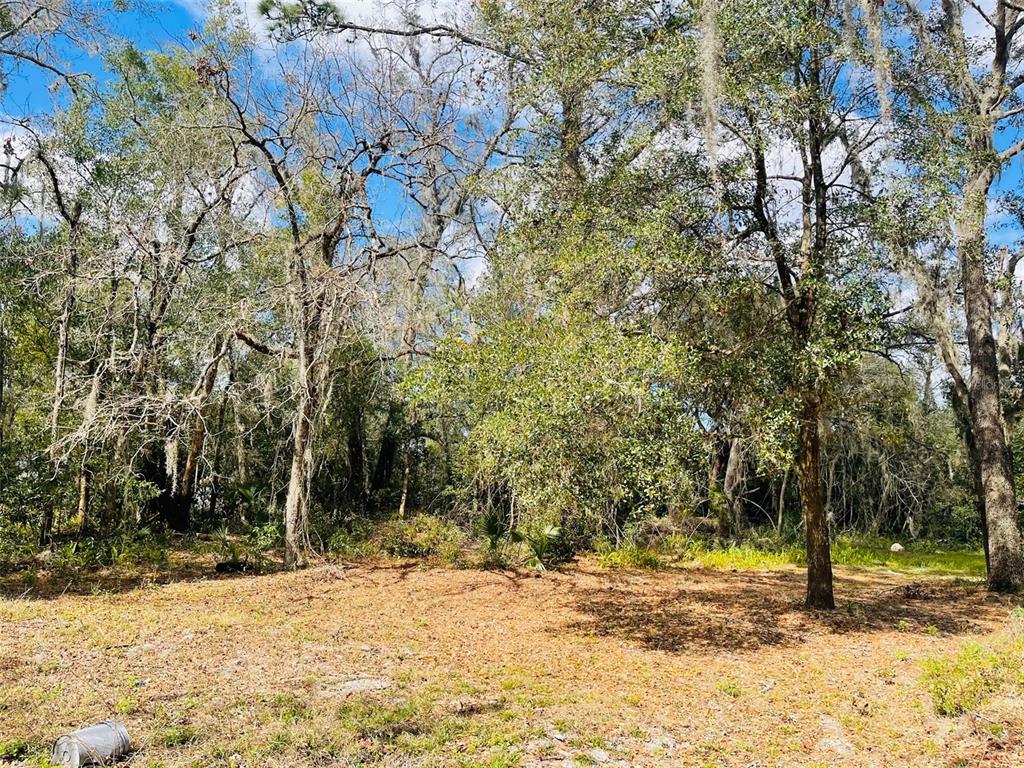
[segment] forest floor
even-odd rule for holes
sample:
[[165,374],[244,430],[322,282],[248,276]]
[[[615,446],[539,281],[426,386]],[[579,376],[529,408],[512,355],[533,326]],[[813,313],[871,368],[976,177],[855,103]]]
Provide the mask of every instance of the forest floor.
[[802,610],[803,573],[793,566],[752,572],[677,567],[658,571],[608,571],[588,561],[559,572],[448,570],[412,563],[384,562],[346,567],[324,565],[297,573],[196,578],[210,563],[140,584],[101,579],[26,591],[2,590],[0,601],[0,754],[16,765],[38,765],[52,738],[71,729],[112,717],[124,722],[138,747],[131,766],[491,766],[781,766],[1016,766],[1024,764],[1024,698],[1003,693],[958,718],[940,716],[925,680],[926,660],[1000,642],[1020,619],[1019,603],[989,595],[974,581],[842,567],[837,570],[837,610],[830,614]]

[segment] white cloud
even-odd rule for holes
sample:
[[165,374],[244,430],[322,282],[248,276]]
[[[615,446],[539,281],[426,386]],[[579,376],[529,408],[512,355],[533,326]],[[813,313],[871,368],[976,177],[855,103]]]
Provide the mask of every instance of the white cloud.
[[[448,20],[457,12],[467,6],[464,0],[336,0],[335,4],[345,19],[369,25],[400,22],[407,11],[413,11],[421,22],[428,23]],[[205,18],[217,5],[203,0],[173,0],[178,5],[184,8],[197,19]],[[235,0],[236,4],[243,12],[253,28],[259,28],[262,21],[257,9],[259,0]]]

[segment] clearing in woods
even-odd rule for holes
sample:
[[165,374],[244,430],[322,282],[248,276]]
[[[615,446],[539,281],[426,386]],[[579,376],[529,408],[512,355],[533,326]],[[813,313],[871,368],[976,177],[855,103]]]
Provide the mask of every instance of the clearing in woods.
[[923,660],[955,654],[974,640],[985,646],[1012,631],[1021,611],[1013,602],[988,596],[976,583],[841,567],[837,584],[841,606],[832,616],[802,611],[803,575],[795,567],[754,573],[679,568],[655,573],[606,571],[588,564],[544,574],[437,569],[394,563],[128,587],[92,594],[11,594],[0,603],[0,740],[15,764],[36,765],[49,740],[64,731],[113,716],[123,720],[139,746],[131,766],[321,766],[332,765],[541,766],[1015,766],[1024,758],[1019,732],[1024,705],[1012,695],[985,701],[985,710],[940,717],[925,679]]

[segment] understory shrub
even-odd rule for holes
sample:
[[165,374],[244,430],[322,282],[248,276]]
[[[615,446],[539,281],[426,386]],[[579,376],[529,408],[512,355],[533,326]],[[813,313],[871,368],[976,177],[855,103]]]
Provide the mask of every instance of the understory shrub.
[[595,548],[601,565],[608,568],[657,569],[663,566],[661,557],[652,547],[646,546],[630,540],[616,546],[606,539],[596,542]]
[[166,536],[153,534],[147,528],[135,531],[126,530],[104,538],[88,536],[54,545],[47,560],[48,566],[55,569],[103,567],[113,567],[128,568],[145,566],[152,567],[166,566],[171,545]]
[[371,556],[375,553],[375,546],[371,538],[371,532],[363,526],[347,527],[336,529],[330,536],[327,547],[329,554],[345,559],[356,560]]
[[454,563],[460,560],[463,547],[466,543],[466,537],[462,530],[452,523],[437,517],[420,514],[408,519],[393,520],[383,524],[378,533],[381,551],[395,557],[438,557],[446,562]]
[[217,534],[218,557],[219,562],[245,570],[261,570],[266,564],[266,553],[280,545],[282,540],[282,532],[279,526],[273,522],[268,524],[255,526],[244,536],[232,536],[226,526],[221,528]]
[[14,563],[31,558],[37,550],[36,541],[36,530],[30,523],[18,522],[7,519],[0,509],[0,565]]
[[523,544],[527,553],[526,565],[530,566],[545,569],[571,558],[572,549],[561,546],[563,539],[562,529],[558,526],[547,524],[534,524],[532,526],[514,531],[512,535],[512,541]]

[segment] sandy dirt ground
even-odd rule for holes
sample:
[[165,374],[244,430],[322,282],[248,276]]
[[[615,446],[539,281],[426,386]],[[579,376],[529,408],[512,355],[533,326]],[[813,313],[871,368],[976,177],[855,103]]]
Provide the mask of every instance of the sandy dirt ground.
[[1005,633],[1014,602],[988,595],[976,585],[867,571],[839,570],[835,614],[806,613],[801,607],[803,576],[798,569],[752,573],[681,569],[647,572],[606,571],[585,565],[547,574],[436,569],[410,563],[347,567],[325,566],[301,572],[172,582],[91,594],[17,595],[0,600],[0,740],[25,739],[30,754],[70,728],[115,716],[127,725],[138,747],[132,766],[382,765],[539,766],[581,765],[738,767],[799,766],[1024,766],[1021,703],[1009,697],[960,718],[939,717],[922,682],[921,659],[954,653],[966,643]]

